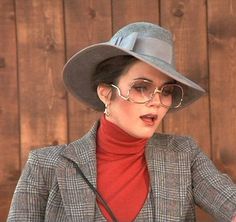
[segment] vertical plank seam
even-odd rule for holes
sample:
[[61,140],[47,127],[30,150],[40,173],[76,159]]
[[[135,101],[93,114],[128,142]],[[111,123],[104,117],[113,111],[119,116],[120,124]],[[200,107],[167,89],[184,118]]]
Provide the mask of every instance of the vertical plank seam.
[[159,21],[160,27],[162,23],[161,16],[161,0],[158,0],[158,8],[159,12],[158,10],[159,14]]
[[18,153],[19,157],[19,166],[18,166],[21,173],[22,165],[22,147],[21,130],[21,112],[20,93],[20,82],[19,69],[19,65],[18,42],[18,36],[17,19],[17,9],[16,2],[17,1],[13,0],[13,4],[15,17],[14,21],[15,23],[15,36],[16,54],[16,69],[17,91],[17,100],[18,118],[18,133],[19,151]]
[[210,85],[211,87],[210,81],[211,77],[210,79],[211,72],[210,67],[209,48],[209,34],[208,29],[209,29],[208,12],[208,0],[205,0],[206,5],[205,9],[206,13],[206,37],[207,47],[206,51],[207,55],[207,63],[208,81],[208,97],[209,115],[209,127],[210,139],[209,137],[210,145],[210,157],[213,161],[213,156],[214,156],[212,144],[213,144],[212,128],[212,124],[211,105],[211,100]]
[[111,8],[110,7],[111,13],[111,32],[113,36],[114,32],[114,25],[113,24],[114,20],[114,16],[113,7],[114,9],[113,4],[113,0],[110,0],[110,4]]
[[[67,46],[66,29],[66,17],[65,2],[66,1],[62,0],[62,6],[63,20],[63,24],[64,40],[64,63],[66,63],[67,59]],[[64,87],[64,89],[66,94],[65,99],[66,97],[66,113],[67,129],[67,144],[69,141],[69,128],[70,130],[69,123],[70,125],[69,120],[69,106],[68,97],[68,93],[65,89]],[[62,79],[61,81],[63,81]]]

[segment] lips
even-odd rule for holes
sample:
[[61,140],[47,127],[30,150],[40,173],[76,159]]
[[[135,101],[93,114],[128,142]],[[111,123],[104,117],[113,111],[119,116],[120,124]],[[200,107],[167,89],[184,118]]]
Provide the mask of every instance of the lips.
[[154,114],[148,114],[144,115],[140,116],[140,117],[144,122],[146,124],[151,126],[154,125],[155,121],[157,120],[158,116]]

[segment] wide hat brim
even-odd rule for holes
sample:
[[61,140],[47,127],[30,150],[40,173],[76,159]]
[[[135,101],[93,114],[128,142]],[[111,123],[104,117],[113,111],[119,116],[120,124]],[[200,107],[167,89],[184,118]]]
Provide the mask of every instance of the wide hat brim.
[[90,46],[80,51],[70,58],[64,67],[63,72],[63,77],[65,85],[69,92],[77,98],[92,108],[98,111],[104,111],[104,104],[100,100],[97,95],[97,93],[92,90],[91,83],[91,77],[95,71],[97,65],[103,61],[109,58],[121,55],[130,55],[142,61],[147,63],[176,81],[179,82],[184,89],[184,96],[183,101],[180,107],[173,109],[168,110],[171,111],[176,111],[185,107],[193,102],[202,96],[205,92],[205,90],[195,83],[187,78],[183,75],[175,70],[171,65],[155,57],[142,55],[119,47],[111,44],[107,42],[108,43],[101,43]]

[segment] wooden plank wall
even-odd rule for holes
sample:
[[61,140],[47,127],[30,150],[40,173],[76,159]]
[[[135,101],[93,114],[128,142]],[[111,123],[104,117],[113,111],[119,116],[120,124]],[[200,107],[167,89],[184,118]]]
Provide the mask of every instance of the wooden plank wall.
[[[235,92],[236,80],[236,66],[235,62],[236,54],[236,2],[232,0],[100,0],[0,0],[0,152],[0,221],[5,221],[14,189],[30,150],[35,148],[51,144],[65,143],[82,136],[91,126],[100,114],[88,108],[67,94],[63,86],[61,75],[62,68],[67,59],[75,52],[90,44],[105,41],[112,36],[114,32],[127,23],[138,21],[148,21],[153,22],[169,29],[174,33],[177,69],[196,81],[208,91],[206,96],[189,107],[177,113],[169,115],[165,118],[160,130],[165,132],[192,135],[205,152],[223,172],[228,173],[236,183],[236,148],[236,96]],[[197,208],[198,221],[214,221],[211,217]]]

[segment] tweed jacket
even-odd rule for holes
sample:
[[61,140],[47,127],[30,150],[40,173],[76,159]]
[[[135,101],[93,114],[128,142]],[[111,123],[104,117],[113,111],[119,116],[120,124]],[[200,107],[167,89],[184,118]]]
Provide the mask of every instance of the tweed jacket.
[[[96,187],[96,135],[98,124],[97,122],[90,131],[82,138],[67,145],[61,145],[43,148],[32,151],[17,185],[13,198],[7,221],[28,221],[32,222],[41,221],[67,221],[75,222],[94,221],[96,205],[96,198],[94,194],[78,173],[78,166],[92,184]],[[236,186],[227,176],[222,174],[217,170],[209,159],[202,152],[191,138],[186,137],[162,134],[154,134],[148,143],[145,153],[149,172],[152,192],[154,215],[149,221],[168,222],[173,222],[184,221],[188,222],[195,221],[195,212],[194,208],[196,204],[214,216],[218,222],[230,221],[236,211]]]

